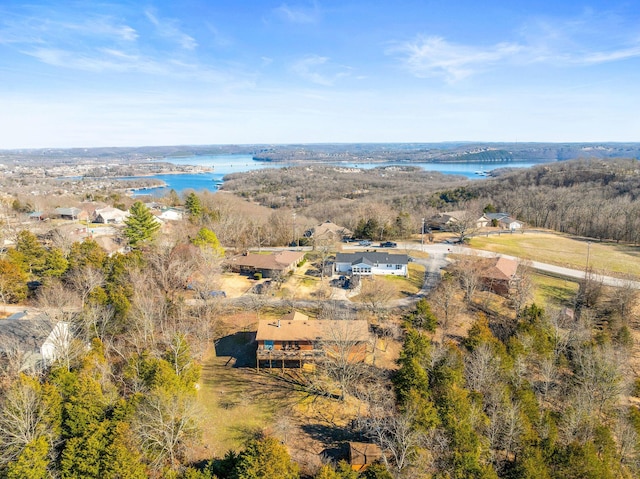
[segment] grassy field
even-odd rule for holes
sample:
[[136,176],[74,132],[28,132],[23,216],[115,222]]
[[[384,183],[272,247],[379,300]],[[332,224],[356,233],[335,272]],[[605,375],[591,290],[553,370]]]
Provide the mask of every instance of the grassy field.
[[571,307],[573,304],[573,300],[578,292],[579,286],[577,282],[571,281],[542,274],[532,274],[534,289],[533,301],[538,305],[543,306],[548,303],[551,303],[558,306],[564,306]]
[[589,264],[595,271],[615,275],[629,275],[640,278],[640,247],[603,242],[597,242],[591,241],[589,245],[587,241],[557,234],[507,234],[496,236],[472,238],[470,245],[472,247],[520,257],[526,259],[538,261],[576,269],[585,269],[588,254],[589,254]]

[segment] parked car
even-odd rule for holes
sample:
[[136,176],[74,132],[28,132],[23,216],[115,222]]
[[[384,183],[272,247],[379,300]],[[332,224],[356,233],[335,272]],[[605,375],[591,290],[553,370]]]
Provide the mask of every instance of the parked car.
[[380,242],[380,247],[385,248],[393,248],[397,247],[397,243],[389,241],[381,243]]
[[362,246],[371,246],[372,244],[373,243],[369,240],[361,240],[360,242],[359,240],[359,245]]

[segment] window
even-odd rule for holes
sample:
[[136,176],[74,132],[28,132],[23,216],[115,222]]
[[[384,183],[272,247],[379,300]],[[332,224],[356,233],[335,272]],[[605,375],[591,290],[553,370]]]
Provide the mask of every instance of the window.
[[264,349],[267,350],[273,350],[274,345],[274,341],[272,340],[265,340],[264,343]]

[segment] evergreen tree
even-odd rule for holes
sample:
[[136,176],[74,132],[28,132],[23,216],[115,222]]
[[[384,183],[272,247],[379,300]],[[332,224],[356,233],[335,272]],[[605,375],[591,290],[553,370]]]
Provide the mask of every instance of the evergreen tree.
[[136,248],[152,240],[160,227],[160,223],[155,218],[147,207],[141,201],[137,201],[130,207],[130,215],[125,221],[126,226],[124,230],[124,234],[127,238],[132,248]]
[[8,251],[7,255],[12,262],[20,267],[26,273],[33,275],[39,274],[43,269],[45,265],[47,251],[39,242],[35,234],[23,229],[18,235],[16,241],[15,248]]
[[192,191],[187,197],[185,203],[185,207],[190,216],[194,219],[200,217],[203,213],[203,208],[200,200],[198,196]]
[[43,276],[52,277],[60,277],[68,270],[68,262],[63,253],[59,248],[51,248],[45,256],[45,263],[42,269]]
[[23,451],[16,460],[8,464],[4,477],[7,479],[47,479],[51,477],[47,469],[49,463],[49,459],[48,455],[50,447],[46,437],[41,436],[27,444]]
[[225,252],[224,248],[221,245],[215,233],[207,228],[201,228],[198,232],[195,238],[191,239],[193,244],[202,248],[207,248],[214,252],[217,256],[223,256]]
[[4,303],[16,303],[25,299],[28,291],[27,286],[27,274],[18,266],[12,262],[0,258],[0,300]]
[[280,479],[299,479],[298,466],[291,459],[285,446],[275,439],[268,437],[263,439],[251,441],[245,450],[240,455],[233,475],[233,479],[270,479],[276,477]]

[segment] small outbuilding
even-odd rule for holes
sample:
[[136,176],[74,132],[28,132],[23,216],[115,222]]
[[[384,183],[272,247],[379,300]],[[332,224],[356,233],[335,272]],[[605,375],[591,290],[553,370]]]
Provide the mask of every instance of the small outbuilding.
[[372,464],[382,459],[382,451],[379,446],[373,443],[353,442],[348,442],[349,452],[348,460],[352,470],[360,472],[365,470]]

